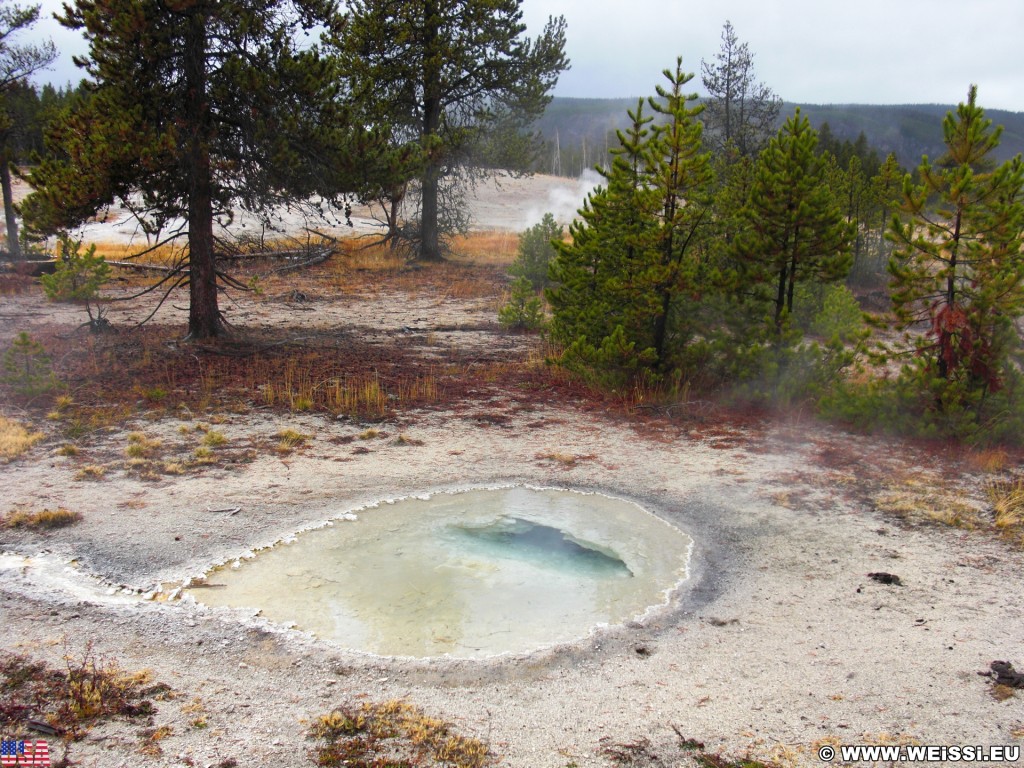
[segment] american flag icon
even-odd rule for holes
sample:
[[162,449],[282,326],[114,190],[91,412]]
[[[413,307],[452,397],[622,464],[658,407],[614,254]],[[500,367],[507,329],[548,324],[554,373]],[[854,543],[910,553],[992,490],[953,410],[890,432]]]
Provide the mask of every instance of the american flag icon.
[[27,741],[3,739],[0,745],[0,765],[4,768],[22,767],[39,768],[50,768],[49,748],[46,740]]

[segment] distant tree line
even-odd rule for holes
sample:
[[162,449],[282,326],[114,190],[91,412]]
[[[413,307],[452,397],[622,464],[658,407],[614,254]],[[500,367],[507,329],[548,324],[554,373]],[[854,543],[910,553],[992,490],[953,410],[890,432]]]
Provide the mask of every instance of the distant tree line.
[[27,165],[35,161],[37,157],[44,157],[50,154],[44,139],[45,127],[76,100],[85,97],[87,90],[81,85],[76,87],[69,84],[58,88],[49,83],[37,86],[20,79],[10,87],[4,96],[4,106],[12,125],[6,136],[6,145],[11,154],[10,159],[20,165]]
[[[881,160],[892,153],[903,167],[914,168],[922,155],[936,157],[945,150],[941,127],[943,117],[953,105],[837,105],[793,104],[784,101],[772,130],[778,130],[797,105],[822,135],[821,144],[831,150],[833,141],[841,144],[867,142]],[[616,145],[616,130],[627,127],[626,111],[634,105],[636,99],[596,99],[556,97],[534,127],[545,142],[533,171],[577,178],[584,169],[608,165],[608,151]],[[999,110],[986,110],[990,117],[1004,127],[1002,142],[994,151],[994,159],[1004,161],[1024,151],[1024,113]],[[699,100],[708,105],[707,96]]]

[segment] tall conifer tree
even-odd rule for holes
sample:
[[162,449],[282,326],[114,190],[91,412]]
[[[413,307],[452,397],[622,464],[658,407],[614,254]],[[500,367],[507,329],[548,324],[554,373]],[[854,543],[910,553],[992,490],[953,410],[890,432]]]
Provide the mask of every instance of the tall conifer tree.
[[793,311],[795,285],[802,282],[827,282],[842,279],[849,271],[852,260],[850,249],[854,234],[853,225],[846,221],[836,197],[825,181],[825,166],[815,150],[818,137],[798,108],[757,159],[748,202],[741,215],[743,229],[736,238],[733,249],[744,266],[742,282],[759,293],[771,307],[771,325],[776,335],[782,332],[785,316]]
[[[658,98],[649,98],[651,109],[664,119],[655,121],[651,142],[646,151],[652,191],[656,193],[659,219],[657,250],[649,278],[655,299],[653,347],[663,365],[668,359],[674,306],[678,301],[694,297],[698,292],[698,260],[693,256],[701,242],[701,234],[710,222],[709,210],[711,206],[709,192],[713,174],[709,155],[703,149],[703,124],[697,120],[704,108],[700,105],[689,106],[698,99],[696,94],[682,91],[695,75],[682,72],[682,58],[678,58],[675,70],[663,70],[670,87],[657,86]],[[695,332],[692,328],[685,335]]]
[[740,42],[730,22],[726,21],[721,35],[722,43],[713,63],[702,61],[702,81],[709,94],[704,120],[707,126],[709,142],[720,152],[733,151],[743,157],[756,157],[770,139],[775,130],[776,122],[782,101],[767,85],[756,81],[753,64],[753,56],[747,44]]
[[42,233],[76,226],[116,200],[137,213],[148,233],[162,232],[172,222],[188,236],[188,262],[177,279],[190,288],[189,338],[218,336],[224,328],[217,295],[219,270],[215,256],[214,220],[237,205],[256,212],[294,196],[302,198],[328,181],[316,175],[316,166],[330,166],[330,157],[314,152],[332,146],[324,130],[338,122],[333,110],[335,73],[314,47],[298,48],[295,35],[318,24],[332,24],[333,7],[326,0],[79,0],[64,9],[63,25],[83,32],[89,43],[89,55],[78,62],[93,80],[91,96],[58,120],[49,137],[54,157],[43,162],[29,177],[36,191],[25,204],[26,215]]
[[548,289],[547,296],[553,310],[552,336],[566,345],[577,345],[576,355],[587,362],[593,358],[604,341],[616,331],[628,334],[631,344],[641,343],[640,352],[649,346],[649,338],[642,338],[635,320],[637,297],[624,295],[636,277],[638,253],[649,249],[653,235],[649,212],[653,206],[646,189],[643,149],[649,137],[651,117],[644,115],[644,101],[640,100],[635,110],[629,112],[630,127],[618,132],[619,146],[614,149],[611,170],[601,171],[607,183],[591,192],[570,229],[570,242],[554,241],[557,255],[549,270],[554,286]]
[[0,177],[7,230],[7,243],[9,252],[16,258],[21,256],[18,233],[18,226],[13,196],[10,164],[15,160],[12,145],[13,133],[18,129],[12,111],[14,96],[19,87],[25,90],[27,78],[34,73],[49,66],[56,57],[56,49],[52,41],[36,42],[25,40],[23,36],[39,19],[40,5],[23,7],[1,0],[0,5]]
[[603,172],[607,183],[591,194],[571,232],[571,243],[556,243],[558,255],[550,270],[556,286],[547,292],[554,312],[552,330],[554,337],[569,346],[568,358],[596,368],[618,370],[620,377],[643,373],[663,374],[671,368],[692,329],[680,334],[680,306],[697,292],[695,255],[707,221],[708,189],[711,178],[709,156],[701,150],[702,125],[695,119],[701,109],[689,105],[697,97],[682,90],[693,76],[682,71],[681,59],[674,70],[665,70],[668,87],[658,88],[658,96],[645,102],[664,119],[656,125],[652,116],[645,116],[643,99],[630,114],[631,126],[619,132],[611,169]]
[[565,20],[560,17],[550,19],[543,32],[533,40],[526,37],[519,0],[351,0],[345,30],[336,38],[344,77],[358,112],[393,127],[394,142],[415,144],[419,161],[401,166],[409,180],[419,179],[420,208],[419,257],[428,261],[442,258],[443,221],[458,221],[459,175],[472,163],[475,153],[493,154],[500,148],[501,168],[527,168],[532,158],[527,130],[547,104],[559,74],[569,66],[565,54]]
[[[956,113],[948,113],[942,125],[947,154],[934,165],[924,156],[919,167],[920,184],[915,185],[909,175],[905,176],[901,208],[907,220],[894,215],[888,236],[896,244],[890,265],[895,326],[904,332],[901,349],[912,350],[929,371],[947,383],[960,382],[966,387],[965,393],[992,391],[1001,385],[1008,354],[1021,345],[1014,324],[1024,313],[1024,162],[1020,155],[997,166],[989,155],[998,147],[1003,128],[994,126],[976,102],[977,88],[971,85],[967,102],[959,105]],[[930,331],[925,337],[910,330],[923,321]]]

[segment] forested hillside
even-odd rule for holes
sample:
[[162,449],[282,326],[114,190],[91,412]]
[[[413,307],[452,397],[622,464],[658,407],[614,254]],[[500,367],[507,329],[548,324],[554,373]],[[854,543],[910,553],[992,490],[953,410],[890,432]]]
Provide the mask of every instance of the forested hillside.
[[[863,131],[868,144],[883,156],[891,152],[895,153],[900,164],[907,168],[915,167],[924,153],[935,159],[943,153],[942,118],[956,105],[814,105],[785,102],[780,110],[777,128],[781,126],[798,105],[817,130],[826,122],[836,140],[854,142]],[[599,162],[610,146],[616,146],[615,130],[628,125],[627,110],[636,106],[636,99],[586,99],[555,97],[536,127],[545,140],[546,149],[536,170],[570,176],[577,176],[582,170]],[[997,159],[1002,161],[1024,151],[1024,114],[998,110],[985,110],[995,124],[1004,126],[1002,141],[996,153]]]

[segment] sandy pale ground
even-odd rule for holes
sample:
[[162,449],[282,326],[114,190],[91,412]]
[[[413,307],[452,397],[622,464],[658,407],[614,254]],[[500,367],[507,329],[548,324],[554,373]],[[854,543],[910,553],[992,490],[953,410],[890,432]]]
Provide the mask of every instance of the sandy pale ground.
[[[976,674],[1000,658],[1024,667],[1024,554],[982,532],[904,524],[880,513],[857,488],[863,475],[882,469],[929,479],[934,468],[913,450],[805,424],[743,432],[667,424],[644,425],[539,398],[531,407],[510,409],[500,422],[478,416],[502,405],[479,401],[411,414],[378,426],[387,436],[354,444],[343,442],[368,426],[317,415],[253,413],[229,416],[218,428],[233,444],[288,428],[314,435],[308,446],[284,458],[269,451],[250,464],[212,468],[198,475],[144,481],[116,471],[99,481],[76,481],[77,460],[56,455],[57,440],[39,445],[24,459],[0,468],[5,506],[64,507],[83,513],[83,523],[48,534],[0,533],[0,622],[5,646],[57,663],[65,652],[81,653],[86,645],[129,670],[147,668],[181,695],[159,704],[154,724],[171,726],[159,756],[141,756],[142,725],[116,721],[95,729],[71,754],[83,766],[214,766],[233,758],[239,766],[309,766],[308,722],[340,704],[403,699],[454,723],[461,733],[487,740],[507,767],[609,766],[604,747],[647,739],[666,765],[681,765],[677,734],[702,741],[708,750],[816,765],[821,743],[1023,744],[1024,697],[996,701],[990,681]],[[518,483],[594,490],[633,500],[689,533],[695,539],[691,578],[666,609],[642,624],[600,630],[578,642],[525,655],[479,661],[387,659],[364,655],[264,621],[248,612],[149,599],[220,563],[382,498],[453,489]],[[345,305],[367,328],[400,327],[410,321],[404,310],[380,299]],[[128,428],[171,442],[182,422],[172,415],[149,421],[142,416]],[[878,584],[866,576],[879,570],[899,574],[904,586]],[[123,447],[124,432],[98,438]],[[6,325],[18,302],[4,298]],[[199,711],[209,727],[191,726]],[[399,433],[423,444],[399,444]]]
[[[67,647],[80,650],[87,642],[128,669],[148,668],[191,701],[198,699],[211,727],[191,730],[180,701],[161,704],[158,720],[175,728],[154,765],[179,765],[184,755],[205,766],[233,756],[242,765],[302,765],[304,721],[345,701],[404,698],[488,741],[510,766],[601,765],[602,738],[623,743],[647,737],[666,755],[677,740],[671,726],[715,749],[770,755],[779,744],[810,765],[817,741],[833,737],[847,744],[911,738],[922,743],[1020,744],[1024,715],[1019,697],[998,703],[978,671],[1024,650],[1020,577],[1024,558],[1004,545],[952,530],[905,530],[840,497],[855,471],[818,473],[813,466],[823,433],[777,433],[741,450],[671,432],[652,440],[608,419],[540,405],[503,428],[479,426],[454,413],[422,414],[406,430],[424,445],[403,447],[384,440],[368,454],[353,455],[326,440],[359,428],[312,417],[242,418],[221,426],[228,437],[288,426],[316,433],[312,448],[287,460],[265,457],[246,468],[156,484],[120,478],[94,483],[74,482],[63,459],[19,463],[3,470],[5,497],[34,506],[61,504],[85,514],[85,523],[49,536],[8,536],[2,571],[2,622],[6,644],[57,661]],[[646,624],[600,632],[578,643],[527,656],[480,661],[400,661],[362,656],[228,610],[150,601],[105,588],[122,584],[140,592],[179,582],[204,568],[380,497],[510,482],[592,489],[635,499],[695,537],[694,575],[669,610]],[[138,736],[129,725],[101,727],[77,752],[85,766],[137,765]],[[592,457],[569,469],[537,456],[554,451]],[[900,574],[904,587],[880,585],[865,576],[879,569]],[[206,510],[241,506],[233,517]]]

